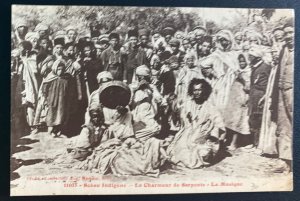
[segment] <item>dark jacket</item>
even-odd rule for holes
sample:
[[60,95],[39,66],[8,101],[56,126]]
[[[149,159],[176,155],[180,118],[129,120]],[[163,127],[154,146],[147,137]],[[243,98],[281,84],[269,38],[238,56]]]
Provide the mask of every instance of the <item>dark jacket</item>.
[[134,71],[137,67],[145,64],[145,65],[149,66],[149,65],[146,58],[146,54],[144,50],[140,47],[139,48],[133,49],[134,48],[129,48],[125,57],[125,67],[127,75],[127,79],[128,83],[131,83]]
[[250,79],[250,83],[249,102],[249,113],[250,115],[255,114],[262,114],[263,109],[262,107],[258,105],[259,100],[265,95],[266,90],[270,73],[271,71],[271,66],[267,64],[262,61],[260,61],[252,67],[252,71]]
[[90,60],[84,61],[83,59],[80,61],[79,62],[81,66],[81,72],[83,77],[83,81],[87,81],[88,83],[89,91],[90,93],[97,89],[98,87],[97,79],[97,75],[101,70],[101,63],[97,63],[100,62],[94,58],[93,58]]
[[176,79],[174,74],[173,71],[169,71],[162,73],[159,77],[159,84],[163,89],[162,95],[174,94],[175,91]]
[[[285,55],[285,52],[288,47],[286,46],[288,45],[284,45],[279,55],[279,65],[276,72],[273,89],[272,96],[272,103],[269,110],[273,111],[272,118],[273,121],[277,121],[278,115],[277,117],[278,113],[279,97],[280,91],[284,93],[284,92],[288,90],[293,89],[293,73],[294,69],[289,66],[283,66],[287,64],[282,62],[288,55]],[[290,97],[283,96],[283,99],[285,103],[285,105],[288,105]],[[291,53],[292,55],[295,53]],[[290,114],[290,118],[292,118],[291,116]],[[293,57],[292,60],[294,59]]]
[[108,48],[102,52],[101,57],[102,64],[103,66],[103,70],[111,72],[115,80],[126,80],[126,70],[124,66],[124,56],[120,50],[116,52],[115,51],[114,52],[112,47],[110,47]]

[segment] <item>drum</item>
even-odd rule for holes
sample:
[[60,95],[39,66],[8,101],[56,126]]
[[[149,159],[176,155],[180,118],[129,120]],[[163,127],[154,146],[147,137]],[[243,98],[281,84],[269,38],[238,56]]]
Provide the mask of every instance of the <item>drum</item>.
[[110,82],[105,83],[100,87],[99,92],[100,92],[99,98],[100,102],[102,105],[111,109],[115,109],[118,106],[122,106],[126,107],[129,104],[131,96],[131,91],[127,84],[126,84],[121,81],[112,81]]

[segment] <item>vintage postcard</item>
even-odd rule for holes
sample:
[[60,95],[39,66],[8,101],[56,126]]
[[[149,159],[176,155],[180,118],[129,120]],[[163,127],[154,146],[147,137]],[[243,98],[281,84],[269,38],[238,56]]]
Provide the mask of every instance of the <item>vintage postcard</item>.
[[12,5],[11,40],[11,196],[44,195],[171,194],[186,193],[293,191],[293,156],[292,152],[293,130],[294,48],[294,9],[263,9],[159,7],[64,6]]

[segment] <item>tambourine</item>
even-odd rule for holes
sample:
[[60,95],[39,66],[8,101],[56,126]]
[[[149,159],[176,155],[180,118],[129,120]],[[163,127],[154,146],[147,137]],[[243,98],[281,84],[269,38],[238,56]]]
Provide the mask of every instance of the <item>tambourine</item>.
[[131,91],[127,84],[126,84],[121,81],[112,81],[110,82],[105,83],[100,87],[99,92],[99,99],[101,104],[105,107],[107,107],[111,109],[115,109],[118,106],[122,106],[126,107],[129,104],[131,96]]

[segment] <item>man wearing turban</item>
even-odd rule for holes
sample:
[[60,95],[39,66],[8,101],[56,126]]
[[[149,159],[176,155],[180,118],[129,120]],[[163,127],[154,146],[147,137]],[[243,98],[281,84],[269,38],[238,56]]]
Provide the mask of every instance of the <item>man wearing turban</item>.
[[66,43],[74,43],[76,42],[77,34],[76,28],[72,26],[69,26],[65,29],[66,33]]
[[38,47],[38,42],[39,36],[37,32],[28,32],[25,37],[25,40],[31,42],[31,43],[33,47],[33,52],[34,50],[37,54],[39,48]]
[[37,98],[39,86],[38,78],[37,80],[38,71],[36,63],[36,58],[32,51],[32,44],[28,41],[22,41],[19,45],[19,52],[20,50],[19,56],[20,58],[17,75],[18,73],[18,78],[22,80],[22,85],[21,87],[23,91],[21,92],[22,98],[22,104],[26,109],[26,117],[28,125],[30,126],[33,131],[33,124],[35,112],[35,109],[37,105]]
[[17,43],[19,43],[25,40],[25,37],[28,31],[28,27],[27,23],[24,19],[20,19],[16,22],[15,29],[15,34],[17,39]]
[[94,91],[90,96],[88,105],[85,116],[85,124],[88,124],[90,122],[91,118],[89,111],[94,106],[102,107],[103,108],[104,120],[105,125],[109,127],[110,131],[111,131],[120,137],[131,136],[133,135],[133,130],[131,120],[132,122],[132,116],[130,112],[129,111],[129,106],[125,107],[119,106],[115,109],[111,109],[102,105],[100,101],[100,97],[101,89],[103,89],[103,87],[108,86],[105,84],[113,83],[113,75],[108,71],[103,71],[97,75],[97,79],[99,87],[99,88]]
[[235,72],[238,71],[239,67],[237,56],[236,46],[233,34],[228,30],[221,30],[215,35],[216,41],[216,50],[211,54],[204,59],[199,62],[203,74],[207,81],[211,83],[213,90],[212,94],[211,99],[219,110],[223,113],[227,105],[229,95],[231,87],[233,83],[236,78]]
[[136,74],[138,82],[137,86],[132,86],[137,83],[132,83],[131,87],[133,91],[132,105],[133,109],[132,113],[134,122],[133,127],[135,134],[136,138],[140,139],[141,141],[145,141],[153,136],[157,135],[159,132],[161,127],[154,118],[158,111],[158,105],[162,102],[162,98],[156,87],[150,83],[151,73],[150,69],[146,65],[142,65],[136,68]]
[[254,147],[257,147],[259,142],[259,135],[262,121],[263,105],[262,103],[266,92],[269,77],[271,70],[271,66],[265,63],[262,58],[264,55],[264,51],[258,46],[252,46],[248,52],[249,56],[250,66],[252,67],[252,71],[250,79],[250,87],[248,107],[249,109],[249,117],[250,131],[254,138],[253,143]]
[[36,33],[37,31],[39,35],[39,39],[45,38],[49,38],[49,27],[43,23],[39,23],[35,28],[34,30]]

